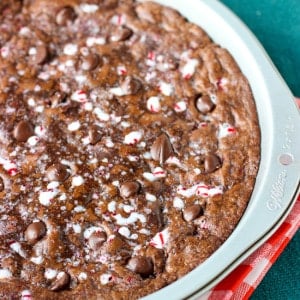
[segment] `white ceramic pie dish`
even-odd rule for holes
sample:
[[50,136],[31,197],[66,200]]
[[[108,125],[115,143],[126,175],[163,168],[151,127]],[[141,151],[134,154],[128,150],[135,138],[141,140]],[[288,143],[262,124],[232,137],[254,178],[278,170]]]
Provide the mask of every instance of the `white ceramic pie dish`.
[[250,31],[236,16],[217,0],[157,0],[156,2],[175,8],[190,21],[195,23],[202,27],[216,43],[229,50],[250,82],[256,103],[261,131],[261,161],[255,187],[249,204],[244,215],[235,230],[223,245],[208,259],[198,267],[188,274],[170,285],[144,298],[145,300],[180,299],[197,299],[220,281],[271,236],[284,220],[294,204],[299,189],[300,171],[300,115],[291,93],[261,45]]

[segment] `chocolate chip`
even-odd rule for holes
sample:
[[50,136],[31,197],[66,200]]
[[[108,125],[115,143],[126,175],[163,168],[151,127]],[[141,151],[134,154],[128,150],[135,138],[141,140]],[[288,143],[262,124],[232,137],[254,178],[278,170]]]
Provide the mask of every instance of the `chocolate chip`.
[[83,56],[81,59],[81,69],[86,71],[90,71],[96,68],[100,63],[100,59],[98,55],[94,53],[91,53],[86,56]]
[[204,114],[211,112],[215,107],[215,105],[212,101],[209,95],[202,95],[198,97],[197,98],[195,104],[198,111]]
[[121,27],[119,27],[114,30],[110,37],[110,41],[112,42],[116,42],[123,41],[127,40],[132,34],[133,33],[132,30],[127,27],[123,26]]
[[90,142],[90,144],[94,145],[100,141],[103,136],[103,132],[102,134],[100,127],[96,126],[93,126],[89,129],[88,134]]
[[29,225],[25,231],[24,236],[25,236],[25,240],[30,244],[34,244],[41,239],[46,235],[46,228],[45,224],[41,221],[37,221],[39,222],[34,222]]
[[204,164],[205,172],[208,173],[214,172],[216,170],[222,166],[222,164],[220,158],[216,155],[211,153],[207,155],[206,155],[204,159]]
[[46,46],[44,45],[38,45],[36,48],[36,54],[32,55],[31,60],[32,63],[38,64],[42,64],[47,60],[48,56],[48,50]]
[[188,207],[184,209],[183,214],[183,218],[188,222],[192,221],[198,217],[202,212],[203,211],[201,206],[198,204],[193,204],[195,205],[188,206]]
[[139,256],[137,256],[130,259],[127,265],[127,268],[134,272],[139,274],[143,277],[148,277],[148,276],[153,274],[154,270],[153,263],[151,259],[147,257]]
[[163,164],[168,158],[174,154],[173,148],[168,136],[167,135],[163,133],[156,139],[152,145],[151,149],[150,151],[153,159],[160,162],[160,164]]
[[61,164],[57,164],[59,163],[51,165],[46,171],[46,174],[47,178],[51,181],[57,181],[62,182],[66,180],[70,175],[70,174],[68,171],[66,166]]
[[0,176],[0,191],[1,193],[4,189],[4,182],[2,178]]
[[28,121],[20,121],[15,127],[13,131],[13,135],[15,139],[19,142],[26,142],[28,138],[34,135],[34,130],[32,124]]
[[141,82],[137,79],[133,77],[129,76],[127,76],[123,82],[122,81],[121,88],[127,93],[125,94],[130,94],[134,95],[135,94],[139,91],[142,86]]
[[50,290],[53,291],[59,291],[64,289],[68,287],[71,279],[69,274],[65,272],[59,272],[56,278],[52,284],[51,283]]
[[135,195],[139,192],[140,186],[141,185],[137,182],[135,181],[129,181],[131,182],[126,182],[121,185],[120,190],[120,194],[123,198],[127,198]]
[[104,242],[106,241],[107,237],[106,233],[101,231],[96,231],[92,233],[88,240],[88,244],[91,249],[95,251],[100,249]]
[[56,16],[56,22],[59,26],[60,25],[64,26],[68,24],[68,22],[73,22],[76,18],[77,16],[73,8],[69,6],[65,6],[67,7],[64,7],[60,10],[59,11]]

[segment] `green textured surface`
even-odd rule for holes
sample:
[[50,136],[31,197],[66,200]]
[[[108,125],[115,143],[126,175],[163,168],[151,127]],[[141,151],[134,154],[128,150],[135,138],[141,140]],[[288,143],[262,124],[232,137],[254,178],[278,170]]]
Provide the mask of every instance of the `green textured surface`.
[[[262,44],[290,88],[293,94],[300,97],[300,0],[223,0],[221,1],[235,12],[253,32]],[[252,296],[250,300],[280,300],[285,299],[289,300],[300,299],[300,233],[299,231],[276,262],[272,267]]]
[[263,45],[267,52],[292,91],[294,95],[300,96],[300,0],[222,0],[222,2],[234,11],[252,31]]

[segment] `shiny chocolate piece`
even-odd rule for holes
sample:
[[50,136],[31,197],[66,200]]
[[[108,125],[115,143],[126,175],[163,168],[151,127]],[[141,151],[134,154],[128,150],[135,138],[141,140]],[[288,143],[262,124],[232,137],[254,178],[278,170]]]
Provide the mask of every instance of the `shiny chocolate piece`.
[[69,6],[66,6],[59,10],[56,16],[56,23],[59,25],[64,26],[68,24],[69,22],[73,22],[76,18],[77,16],[73,8]]
[[13,135],[15,139],[19,142],[25,142],[29,139],[28,138],[34,135],[34,129],[31,123],[28,121],[22,120],[24,121],[20,121],[15,127],[13,131]]
[[215,108],[215,104],[212,101],[209,95],[199,95],[201,96],[197,97],[195,104],[197,109],[200,113],[206,114],[210,112]]
[[202,207],[198,204],[193,204],[195,205],[188,206],[188,207],[184,209],[183,213],[183,217],[185,221],[189,222],[194,220],[201,215],[203,211]]
[[86,56],[83,56],[81,59],[81,69],[85,71],[89,71],[93,70],[99,65],[101,61],[99,55],[94,53],[91,53]]
[[212,153],[210,153],[206,155],[204,159],[204,164],[205,172],[207,173],[211,173],[218,169],[222,166],[222,163],[219,157],[216,155]]
[[46,235],[46,225],[41,221],[37,221],[39,222],[34,222],[29,225],[26,230],[24,234],[25,240],[30,244],[34,244],[41,239]]
[[54,292],[60,291],[65,289],[69,286],[71,279],[70,275],[68,273],[64,272],[59,272],[56,278],[49,288],[52,291],[56,291]]
[[130,181],[132,182],[126,182],[121,185],[120,189],[120,193],[121,197],[126,198],[128,198],[137,195],[140,189],[140,185],[139,183],[135,181]]
[[151,155],[153,159],[160,162],[160,164],[163,164],[168,158],[174,154],[173,148],[169,138],[165,133],[164,133],[157,137],[157,138],[152,145],[151,150]]
[[1,193],[4,189],[5,188],[3,179],[0,177],[0,191]]
[[127,76],[123,82],[122,81],[121,87],[125,92],[127,94],[134,95],[138,93],[142,86],[142,85],[139,79],[135,78],[131,76]]
[[151,259],[147,257],[139,256],[137,256],[132,258],[128,261],[127,268],[136,273],[141,275],[143,277],[148,277],[153,274],[154,270],[153,263]]
[[106,233],[102,231],[96,231],[92,233],[88,240],[88,244],[91,249],[95,251],[99,250],[105,241],[106,241],[107,237]]
[[110,37],[110,41],[113,42],[117,42],[124,41],[130,38],[133,33],[132,30],[127,27],[123,26],[115,29],[112,33]]
[[47,59],[49,54],[46,45],[41,44],[36,47],[36,54],[31,57],[31,62],[37,64],[43,64]]
[[94,145],[100,141],[103,136],[103,134],[100,127],[96,126],[92,126],[89,130],[88,132],[89,140],[91,145]]
[[64,182],[70,175],[66,166],[58,163],[56,163],[47,168],[46,173],[46,175],[50,182],[51,181],[55,181]]

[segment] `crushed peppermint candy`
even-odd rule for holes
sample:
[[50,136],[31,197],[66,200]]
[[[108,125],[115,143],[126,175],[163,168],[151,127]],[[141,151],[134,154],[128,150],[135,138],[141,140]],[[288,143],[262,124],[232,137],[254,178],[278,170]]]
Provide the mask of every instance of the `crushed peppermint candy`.
[[88,98],[87,97],[87,93],[85,91],[81,90],[78,90],[74,92],[71,96],[71,100],[82,103],[87,102]]
[[81,11],[85,13],[92,13],[96,12],[99,8],[99,6],[95,4],[91,4],[83,3],[85,4],[81,4],[80,7]]
[[172,85],[168,83],[164,82],[160,82],[159,87],[159,89],[162,94],[166,96],[171,96],[173,92],[174,89]]
[[114,15],[111,19],[111,23],[115,25],[124,25],[126,22],[126,15],[122,14],[117,14],[119,15]]
[[32,136],[28,138],[27,142],[29,146],[33,146],[37,145],[40,139],[38,139],[40,138],[36,136]]
[[175,197],[173,200],[173,205],[174,207],[179,209],[183,209],[185,205],[184,206],[184,201],[180,198],[179,197]]
[[188,198],[197,195],[195,196],[208,197],[214,197],[212,196],[223,194],[223,187],[221,186],[215,186],[215,187],[207,185],[203,183],[199,183],[189,188],[185,188],[180,185],[177,189],[177,193],[180,195]]
[[123,76],[127,75],[127,70],[125,66],[118,66],[117,69],[117,74]]
[[32,295],[30,291],[28,290],[23,290],[21,293],[21,299],[19,300],[30,300],[32,299]]
[[174,108],[175,112],[179,113],[182,112],[186,111],[187,107],[187,105],[185,101],[180,101],[176,103],[175,102]]
[[56,189],[48,189],[50,190],[40,192],[39,195],[39,201],[41,204],[45,206],[49,206],[55,197],[58,195],[59,191]]
[[10,176],[14,176],[18,173],[18,169],[16,163],[10,160],[6,159],[5,159],[0,156],[0,166],[1,164],[6,171],[7,171]]
[[51,280],[55,278],[56,278],[58,272],[56,270],[49,268],[47,268],[44,273],[45,278],[49,280]]
[[67,55],[71,56],[76,54],[78,50],[78,46],[75,44],[74,44],[68,43],[70,44],[66,44],[64,47],[63,51],[65,55]]
[[166,245],[168,242],[170,235],[168,229],[169,228],[167,228],[160,232],[159,232],[151,239],[150,244],[152,246],[158,249],[163,249]]
[[3,279],[8,279],[13,277],[11,271],[7,269],[3,268],[4,269],[0,269],[0,280]]
[[72,187],[76,187],[81,186],[84,182],[84,180],[82,176],[78,175],[79,176],[74,176],[72,179]]
[[71,131],[75,131],[79,129],[81,125],[79,121],[75,121],[73,122],[68,125],[68,130]]
[[150,112],[155,113],[156,113],[160,112],[161,108],[160,102],[160,98],[155,96],[150,97],[147,101],[147,108]]
[[134,145],[138,143],[142,138],[143,135],[141,131],[133,131],[126,135],[124,139],[124,143],[130,145]]
[[221,138],[219,139],[235,134],[237,131],[235,127],[227,123],[222,123],[224,124],[220,124],[219,127],[218,138]]
[[131,212],[131,213],[128,218],[123,217],[121,214],[118,214],[112,217],[116,218],[115,219],[117,224],[122,226],[136,223],[138,221],[145,223],[146,221],[146,219],[144,215],[136,212]]
[[153,172],[153,175],[157,178],[163,178],[167,176],[167,174],[165,170],[164,170],[160,167],[156,167]]
[[145,197],[147,201],[154,202],[157,200],[156,196],[147,192],[146,191]]
[[110,120],[110,115],[104,112],[101,108],[97,107],[96,107],[93,111],[100,121],[102,121],[106,122]]
[[180,71],[181,71],[182,77],[185,79],[189,79],[195,74],[197,66],[198,66],[199,62],[197,59],[188,59],[185,64]]

